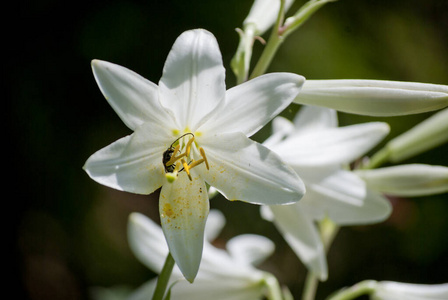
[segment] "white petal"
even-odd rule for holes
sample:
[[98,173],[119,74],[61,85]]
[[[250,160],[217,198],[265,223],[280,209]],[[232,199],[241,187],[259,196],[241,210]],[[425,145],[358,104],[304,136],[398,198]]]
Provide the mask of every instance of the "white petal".
[[191,131],[195,131],[200,124],[210,117],[211,113],[220,102],[224,101],[225,93],[225,70],[223,66],[222,59],[218,44],[214,36],[208,31],[201,29],[197,29],[184,32],[176,40],[169,54],[164,67],[162,77],[159,83],[160,101],[165,108],[171,110],[176,118],[181,129],[188,127]]
[[325,250],[317,229],[312,221],[302,207],[300,202],[292,205],[278,205],[261,208],[264,210],[270,209],[273,213],[275,225],[292,249],[300,259],[313,274],[323,281],[327,279],[328,273]]
[[225,277],[245,279],[252,278],[253,276],[257,276],[261,272],[246,263],[242,264],[238,261],[231,257],[227,251],[223,249],[215,247],[209,243],[206,242],[204,245],[203,257],[201,263],[200,270],[194,284],[198,279],[205,280],[212,280],[212,277],[226,278]]
[[263,145],[269,148],[273,147],[275,145],[279,144],[284,138],[294,132],[294,124],[289,120],[283,117],[279,116],[279,117],[274,118],[272,122],[272,135],[267,138],[263,143]]
[[152,299],[152,297],[156,288],[158,278],[154,278],[154,279],[148,281],[142,285],[137,288],[126,300],[143,300]]
[[436,113],[427,119],[401,135],[391,140],[386,146],[390,154],[390,161],[394,162],[398,162],[411,157],[438,146],[448,141],[448,109],[445,109]]
[[214,284],[221,283],[221,287],[227,287],[227,289],[239,289],[245,286],[252,286],[260,280],[264,273],[247,264],[247,262],[243,264],[231,257],[227,251],[223,249],[215,247],[209,243],[205,241],[200,269],[193,285],[190,285],[190,288],[200,286],[200,284],[205,282]]
[[338,121],[337,114],[335,110],[321,107],[313,106],[303,106],[294,118],[294,125],[297,133],[303,133],[309,131],[315,131],[327,128],[333,128],[338,126]]
[[157,274],[161,272],[165,259],[168,254],[168,248],[161,227],[155,223],[150,219],[142,214],[134,212],[130,214],[128,222],[128,239],[129,245],[133,253],[144,265]]
[[[362,206],[367,193],[366,189],[366,185],[364,181],[352,172],[340,169],[338,170],[333,170],[330,172],[325,172],[321,175],[322,172],[316,172],[317,174],[312,174],[306,170],[301,172],[308,188],[315,190],[313,192],[321,195],[322,200],[318,199],[313,199],[313,202],[329,201],[332,202],[336,201],[339,202],[343,202],[349,205]],[[340,205],[338,202],[333,205]]]
[[93,154],[86,162],[84,168],[91,178],[104,185],[123,191],[140,194],[150,194],[160,187],[163,183],[165,178],[162,157],[163,153],[171,142],[167,133],[164,133],[165,129],[155,124],[145,123],[140,127],[131,135],[123,138],[100,150]]
[[191,182],[185,172],[180,172],[176,180],[172,183],[165,183],[162,187],[159,204],[159,210],[161,221],[163,231],[171,253],[176,263],[184,276],[189,281],[192,283],[197,274],[201,260],[204,240],[204,229],[209,211],[209,202],[205,182],[195,172],[195,170],[191,170],[192,181]]
[[286,118],[279,116],[275,118],[274,118],[272,122],[272,130],[273,134],[277,134],[279,132],[283,132],[285,136],[286,135],[290,134],[294,129],[294,125],[291,121]]
[[448,106],[448,86],[444,85],[393,81],[369,80],[307,80],[301,92],[294,101],[295,103],[322,106],[335,109],[340,111],[364,115],[381,116],[391,116],[412,114],[425,112],[439,109]]
[[89,288],[89,299],[96,300],[129,300],[129,296],[132,292],[132,288],[127,286],[123,286],[119,285],[121,286],[115,286],[106,288],[97,286]]
[[272,73],[261,76],[229,89],[226,94],[226,104],[219,112],[215,118],[209,120],[203,127],[203,131],[221,133],[242,132],[249,136],[255,133],[279,113],[285,109],[299,92],[305,80],[302,76],[289,73]]
[[[280,1],[276,0],[255,0],[246,19],[243,22],[244,25],[253,24],[257,30],[256,33],[257,35],[261,35],[272,26],[273,26],[278,16],[279,11],[280,7]],[[286,12],[295,0],[285,0],[285,10]]]
[[217,238],[217,237],[221,232],[224,226],[226,221],[224,216],[222,212],[216,209],[211,209],[213,210],[210,210],[205,229],[205,237],[208,242],[211,242]]
[[315,167],[329,165],[349,163],[362,156],[382,140],[389,131],[389,127],[386,123],[376,122],[367,123],[323,130],[316,132],[311,131],[304,134],[297,134],[289,136],[284,142],[274,146],[271,149],[280,155],[284,161],[293,166],[301,166],[306,167],[311,166]]
[[272,241],[267,238],[263,236],[251,234],[245,234],[234,237],[227,242],[226,247],[233,259],[235,259],[236,263],[245,264],[257,265],[264,261],[268,257],[273,253],[275,249],[275,245]]
[[405,165],[388,167],[370,170],[357,170],[356,172],[361,178],[365,180],[369,188],[382,192],[389,195],[406,197],[413,196],[422,196],[448,192],[448,168],[441,166],[435,166],[419,164],[411,164],[409,165]]
[[200,138],[198,142],[204,149],[210,166],[210,170],[201,169],[203,176],[208,183],[216,188],[229,200],[238,200],[258,204],[277,204],[292,203],[297,201],[303,196],[305,189],[303,182],[291,168],[282,162],[278,155],[261,145],[249,139],[243,133],[234,133]]
[[303,209],[307,211],[308,215],[312,215],[316,219],[320,220],[327,217],[339,225],[362,224],[366,224],[373,223],[385,220],[391,214],[391,206],[388,200],[373,192],[367,189],[364,182],[352,172],[341,170],[317,182],[307,182],[307,193],[301,202]]
[[377,289],[373,295],[372,299],[379,300],[443,300],[448,299],[448,283],[440,284],[412,284],[395,282],[387,281],[381,281],[383,282],[378,282]]
[[96,60],[92,60],[92,66],[93,72],[98,85],[101,91],[109,103],[122,120],[130,129],[134,130],[139,126],[145,122],[167,123],[169,119],[167,114],[160,104],[158,97],[158,86],[134,72],[124,67],[104,61]]
[[262,299],[264,290],[260,282],[239,278],[234,279],[230,277],[220,278],[213,277],[208,280],[199,279],[192,284],[189,284],[185,282],[180,282],[176,284],[172,291],[171,299],[174,300],[233,300]]

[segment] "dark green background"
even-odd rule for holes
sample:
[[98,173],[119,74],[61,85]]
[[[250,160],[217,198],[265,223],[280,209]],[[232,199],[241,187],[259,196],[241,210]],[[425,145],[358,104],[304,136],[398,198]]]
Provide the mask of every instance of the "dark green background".
[[[219,41],[227,73],[228,88],[234,85],[234,77],[228,67],[239,40],[234,29],[240,26],[252,4],[251,0],[207,1],[203,0],[131,1],[78,1],[72,2],[47,0],[43,1],[17,1],[4,11],[4,62],[7,108],[5,153],[12,153],[12,158],[6,157],[4,200],[5,231],[8,238],[4,246],[12,252],[4,257],[11,269],[4,272],[13,285],[6,284],[6,290],[12,290],[14,299],[88,299],[88,287],[122,284],[137,286],[154,275],[137,261],[129,250],[126,239],[126,223],[129,212],[138,211],[157,219],[157,195],[141,196],[120,192],[104,187],[89,179],[81,168],[91,154],[119,138],[130,133],[103,98],[92,76],[89,62],[95,58],[109,61],[128,67],[154,82],[159,80],[165,59],[176,37],[185,30],[201,27],[211,31]],[[400,0],[394,1],[362,0],[341,0],[327,5],[283,44],[270,70],[295,72],[311,79],[363,78],[413,81],[448,84],[448,6],[446,0]],[[394,199],[394,214],[380,225],[342,228],[329,254],[329,280],[319,286],[318,298],[322,299],[336,289],[366,279],[390,280],[418,283],[439,283],[448,281],[448,243],[448,195],[410,199]],[[222,245],[229,238],[240,233],[256,233],[268,236],[277,243],[277,253],[262,267],[277,275],[282,284],[287,284],[298,300],[303,284],[305,269],[270,223],[261,221],[257,206],[230,202],[219,197],[211,201],[212,207],[221,209],[225,213],[228,223],[218,242]],[[389,139],[431,115],[427,114],[390,118],[373,118],[340,114],[341,125],[376,120],[388,121],[392,127]],[[447,165],[448,146],[444,145],[407,161]],[[266,128],[253,138],[262,141],[269,132]],[[290,118],[299,107],[293,106],[283,114]],[[256,42],[254,59],[259,55],[262,45]],[[292,8],[298,8],[301,0]]]

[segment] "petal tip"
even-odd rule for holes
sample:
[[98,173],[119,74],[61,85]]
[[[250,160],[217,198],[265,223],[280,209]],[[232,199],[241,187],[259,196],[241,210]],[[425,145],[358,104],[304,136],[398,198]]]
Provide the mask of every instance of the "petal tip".
[[381,126],[381,130],[385,133],[383,134],[389,134],[390,130],[390,125],[388,123],[382,122],[380,126]]
[[187,267],[183,266],[182,268],[176,263],[180,270],[181,270],[182,274],[187,281],[191,283],[193,283],[196,277],[199,270],[199,265],[195,268]]
[[306,82],[306,78],[304,76],[297,74],[296,73],[298,84],[301,86],[299,87],[304,86],[302,85]]
[[92,59],[91,62],[91,66],[92,68],[99,67],[102,62],[101,60],[96,59]]
[[138,222],[142,218],[140,213],[136,212],[131,212],[128,217],[129,222],[134,222],[132,223]]

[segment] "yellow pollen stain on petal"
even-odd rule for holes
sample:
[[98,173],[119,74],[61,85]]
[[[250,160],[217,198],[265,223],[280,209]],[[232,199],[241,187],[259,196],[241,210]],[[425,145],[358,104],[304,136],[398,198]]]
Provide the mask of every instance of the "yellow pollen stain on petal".
[[172,217],[174,213],[172,208],[171,205],[172,204],[167,203],[166,202],[163,206],[162,210],[164,215],[168,217]]

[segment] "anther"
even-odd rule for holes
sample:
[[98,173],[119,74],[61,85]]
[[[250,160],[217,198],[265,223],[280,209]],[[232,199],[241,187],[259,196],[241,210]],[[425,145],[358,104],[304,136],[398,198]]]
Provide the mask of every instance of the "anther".
[[191,139],[187,142],[185,154],[188,158],[189,154],[190,156],[191,146],[194,140],[194,134]]
[[207,170],[209,170],[209,166],[208,161],[206,157],[204,149],[201,146],[199,149],[200,153],[203,158],[204,161],[206,165]]
[[190,169],[191,168],[195,166],[189,166],[184,159],[181,159],[181,162],[184,168],[184,169],[188,176],[191,182],[192,180],[192,178],[189,171]]

